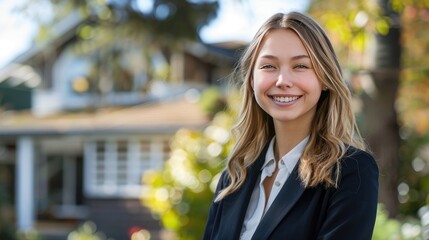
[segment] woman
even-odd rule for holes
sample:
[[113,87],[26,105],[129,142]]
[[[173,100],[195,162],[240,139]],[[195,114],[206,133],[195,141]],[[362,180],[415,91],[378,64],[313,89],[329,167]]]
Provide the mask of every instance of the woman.
[[333,48],[323,29],[312,18],[297,12],[286,14],[275,14],[263,24],[243,55],[239,67],[242,80],[243,102],[238,122],[235,127],[236,143],[229,157],[227,167],[220,178],[210,210],[203,239],[245,239],[264,240],[262,239],[356,239],[360,240],[371,239],[376,214],[378,193],[378,168],[372,156],[365,151],[365,147],[357,128],[352,110],[350,93],[342,78],[341,70]]

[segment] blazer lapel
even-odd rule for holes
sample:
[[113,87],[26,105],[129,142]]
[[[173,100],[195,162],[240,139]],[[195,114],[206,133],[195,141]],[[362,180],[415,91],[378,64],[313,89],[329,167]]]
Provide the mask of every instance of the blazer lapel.
[[303,193],[305,189],[300,180],[298,174],[298,163],[287,180],[276,198],[266,213],[261,220],[252,238],[252,239],[259,240],[267,239],[271,233],[298,200]]
[[220,239],[239,239],[240,234],[244,219],[251,196],[255,185],[260,173],[260,171],[265,159],[265,154],[269,144],[267,144],[255,162],[248,168],[247,177],[245,181],[241,187],[235,192],[223,199],[223,204],[222,217],[225,221],[221,221],[219,229],[226,230],[220,234]]

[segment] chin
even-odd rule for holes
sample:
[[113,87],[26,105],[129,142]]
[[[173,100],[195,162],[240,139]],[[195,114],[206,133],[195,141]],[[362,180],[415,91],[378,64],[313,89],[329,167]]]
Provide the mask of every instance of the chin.
[[292,116],[274,116],[273,119],[275,121],[284,122],[288,122],[297,120],[299,118]]

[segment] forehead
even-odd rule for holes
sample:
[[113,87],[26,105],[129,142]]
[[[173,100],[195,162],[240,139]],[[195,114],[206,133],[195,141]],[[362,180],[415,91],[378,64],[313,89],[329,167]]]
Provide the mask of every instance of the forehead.
[[276,29],[267,33],[264,38],[263,38],[258,56],[265,55],[265,54],[274,55],[284,56],[299,55],[308,54],[301,40],[297,34],[293,30],[287,29]]

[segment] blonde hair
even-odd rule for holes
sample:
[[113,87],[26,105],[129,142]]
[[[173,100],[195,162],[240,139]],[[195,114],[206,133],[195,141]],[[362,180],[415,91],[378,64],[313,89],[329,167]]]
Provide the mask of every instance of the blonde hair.
[[309,55],[316,74],[322,85],[327,87],[327,91],[323,91],[318,103],[316,113],[312,122],[310,137],[301,157],[298,170],[300,179],[305,187],[312,187],[322,184],[327,187],[337,187],[340,168],[340,160],[346,153],[348,147],[352,146],[364,150],[365,146],[357,128],[354,115],[351,106],[351,94],[342,77],[342,72],[332,45],[326,34],[320,25],[310,17],[298,12],[291,12],[287,14],[279,13],[274,15],[263,24],[242,56],[236,71],[240,75],[243,100],[237,123],[233,129],[236,140],[235,145],[230,153],[226,169],[229,175],[230,181],[229,185],[220,191],[216,198],[216,202],[240,188],[247,175],[247,167],[254,163],[266,144],[274,135],[273,118],[261,109],[254,98],[251,84],[253,75],[253,69],[264,38],[268,33],[276,29],[288,29],[293,31],[298,35]]

